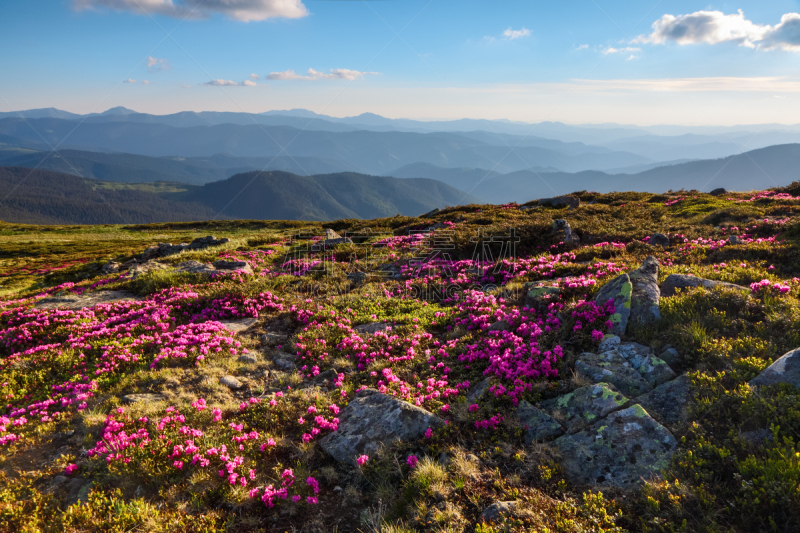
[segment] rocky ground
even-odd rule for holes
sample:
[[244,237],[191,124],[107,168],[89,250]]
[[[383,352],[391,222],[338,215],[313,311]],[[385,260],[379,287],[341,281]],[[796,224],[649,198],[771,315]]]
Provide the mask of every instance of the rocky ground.
[[248,221],[121,227],[40,227],[0,224],[0,384],[7,403],[0,417],[0,531],[363,531],[397,533],[416,531],[800,531],[800,272],[799,187],[758,193],[578,194],[519,205],[450,207],[415,218],[335,221],[329,224]]

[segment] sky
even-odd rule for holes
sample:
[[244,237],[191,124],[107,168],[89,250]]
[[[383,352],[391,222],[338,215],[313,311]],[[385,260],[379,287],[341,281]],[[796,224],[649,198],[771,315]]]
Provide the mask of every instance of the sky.
[[393,118],[438,119],[480,118],[535,122],[712,125],[800,123],[800,0],[719,2],[574,0],[570,2],[441,0],[39,0],[36,2],[0,2],[0,111],[53,107],[77,113],[101,112],[116,105],[157,115],[186,111],[264,111],[299,108],[339,117],[370,112]]

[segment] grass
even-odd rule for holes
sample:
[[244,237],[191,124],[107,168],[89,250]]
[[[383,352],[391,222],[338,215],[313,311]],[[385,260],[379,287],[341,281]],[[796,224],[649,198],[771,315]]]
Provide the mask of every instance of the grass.
[[[386,369],[411,385],[439,375],[425,353],[450,340],[455,354],[488,335],[456,325],[453,303],[444,297],[398,297],[406,281],[372,277],[360,283],[346,279],[350,259],[374,266],[362,244],[341,245],[330,252],[338,261],[328,274],[270,275],[218,280],[167,271],[150,273],[133,280],[122,278],[105,286],[145,296],[169,289],[193,292],[180,309],[189,313],[230,297],[243,313],[247,303],[267,292],[280,298],[285,309],[260,311],[257,325],[236,341],[259,357],[256,364],[240,363],[236,357],[212,354],[199,366],[180,359],[152,369],[145,360],[99,380],[98,391],[85,409],[21,431],[22,439],[0,449],[0,531],[344,531],[409,532],[636,531],[649,532],[788,531],[800,529],[800,391],[788,385],[754,391],[746,383],[782,354],[800,345],[800,288],[800,225],[792,219],[786,224],[764,224],[764,218],[792,217],[798,206],[794,200],[746,202],[749,192],[712,197],[695,191],[602,194],[581,191],[578,209],[538,208],[524,210],[474,205],[443,209],[432,219],[397,217],[367,221],[343,220],[326,224],[285,221],[225,221],[127,226],[30,226],[0,222],[0,330],[11,327],[4,309],[11,303],[74,282],[79,289],[108,278],[100,268],[108,259],[126,260],[156,242],[184,242],[210,234],[232,240],[223,247],[185,253],[163,260],[170,265],[187,260],[210,262],[224,254],[237,256],[274,250],[255,263],[256,271],[270,272],[307,243],[281,243],[287,233],[337,231],[401,236],[437,222],[459,220],[446,236],[452,259],[472,259],[479,228],[487,238],[517,231],[519,257],[544,257],[571,252],[554,241],[549,229],[552,220],[565,217],[580,236],[582,246],[555,268],[555,277],[586,275],[597,262],[614,263],[623,270],[635,268],[651,253],[661,261],[660,282],[673,273],[686,273],[745,286],[764,279],[791,285],[789,294],[699,288],[662,299],[660,323],[629,330],[631,339],[655,347],[674,346],[683,357],[675,371],[686,372],[697,391],[687,423],[670,428],[681,446],[668,470],[635,492],[569,485],[548,444],[524,445],[524,429],[513,421],[511,400],[487,396],[473,414],[462,392],[446,401],[432,400],[424,407],[436,410],[451,423],[428,439],[388,445],[360,468],[338,463],[322,451],[317,441],[302,442],[309,405],[331,417],[327,407],[364,385],[373,386]],[[215,445],[230,444],[235,423],[275,440],[275,448],[241,450],[244,460],[257,471],[254,486],[280,485],[282,471],[292,468],[300,501],[279,500],[273,509],[248,496],[248,488],[229,485],[213,470],[171,468],[170,447],[122,466],[80,455],[101,440],[107,417],[122,406],[131,420],[159,420],[169,405],[175,407]],[[0,349],[0,382],[13,403],[21,393],[38,395],[69,378],[81,351],[49,349],[12,360],[6,345]],[[566,352],[558,377],[540,380],[524,397],[533,403],[569,392],[584,383],[569,368],[577,354],[593,345],[570,325],[554,339]],[[341,346],[350,333],[338,324],[355,325],[381,321],[392,323],[394,338],[371,336],[368,349],[403,354],[412,347],[416,357],[391,362],[381,357],[359,369],[353,352]],[[87,501],[67,506],[68,489],[53,482],[68,464],[80,464],[80,476],[95,483]],[[514,306],[525,282],[551,280],[533,270],[487,292]],[[779,240],[720,247],[690,243],[698,238],[723,241],[735,225],[762,239]],[[308,366],[297,373],[278,369],[272,357],[304,343]],[[483,380],[484,362],[467,369],[451,357],[450,383]],[[483,521],[482,511],[494,502],[517,501],[517,511],[494,524]],[[381,262],[407,264],[419,250],[401,246],[382,250]],[[346,375],[341,389],[314,381],[313,365]],[[571,310],[581,299],[591,299],[608,276],[597,284],[566,293],[564,304]],[[201,397],[224,413],[224,424],[212,425],[210,410],[198,412],[190,404]],[[162,393],[165,402],[124,404],[122,398],[129,393]],[[262,347],[257,337],[262,332],[286,334],[290,340],[282,347]],[[669,251],[647,245],[642,239],[656,232],[668,234],[674,243]],[[507,417],[495,430],[477,430],[474,422],[498,414]],[[299,311],[332,318],[306,331]],[[232,374],[246,384],[238,391],[220,385],[219,377]],[[307,477],[320,483],[319,504],[304,503],[312,494]],[[113,341],[127,346],[145,332],[133,333]],[[267,406],[278,390],[286,394],[276,409]],[[426,283],[435,286],[446,273],[434,270]],[[241,411],[240,404],[253,396],[262,402]],[[65,331],[54,327],[51,338],[65,343]],[[92,358],[105,343],[83,350]],[[419,458],[415,468],[406,463],[411,454]]]

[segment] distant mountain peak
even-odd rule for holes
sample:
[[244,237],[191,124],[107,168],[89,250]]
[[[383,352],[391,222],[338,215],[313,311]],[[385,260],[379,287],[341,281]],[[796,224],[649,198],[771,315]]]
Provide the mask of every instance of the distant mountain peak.
[[119,106],[108,109],[100,115],[119,115],[136,114],[137,112],[133,110],[126,108],[122,106]]

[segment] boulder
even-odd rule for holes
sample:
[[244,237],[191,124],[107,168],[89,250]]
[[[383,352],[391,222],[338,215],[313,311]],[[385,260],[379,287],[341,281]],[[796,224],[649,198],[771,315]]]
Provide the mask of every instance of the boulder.
[[728,243],[732,245],[737,245],[742,244],[742,239],[738,236],[734,235],[730,235],[728,239]]
[[88,497],[90,492],[94,487],[94,482],[89,480],[78,478],[73,478],[66,483],[67,492],[68,491],[65,502],[68,507],[79,503],[88,503]]
[[238,334],[248,329],[257,323],[259,319],[250,317],[252,318],[232,319],[218,320],[225,328],[234,333]]
[[484,395],[491,385],[491,378],[487,377],[477,384],[471,388],[467,394],[467,400],[471,402],[475,402],[479,399]]
[[440,212],[440,209],[436,208],[431,211],[422,215],[419,216],[422,218],[430,218],[434,216]]
[[608,417],[577,433],[557,438],[553,444],[562,456],[561,466],[566,478],[572,483],[609,486],[622,488],[633,487],[655,476],[668,467],[678,444],[672,433],[650,416],[639,404],[611,413]]
[[540,403],[539,406],[543,411],[562,423],[570,434],[592,424],[613,412],[622,409],[628,403],[628,399],[611,384],[602,382],[592,385],[582,387],[568,394],[549,400]]
[[324,240],[322,242],[323,247],[329,247],[334,246],[339,244],[350,243],[354,242],[350,238],[346,237],[343,237],[335,231],[327,227],[325,230],[326,235]]
[[725,194],[727,194],[727,190],[723,188],[714,188],[716,189],[712,190],[709,194],[713,196],[719,196]]
[[243,354],[237,358],[237,361],[244,364],[254,364],[258,362],[258,358],[255,355],[251,354]]
[[624,394],[628,396],[636,396],[650,391],[653,387],[616,349],[599,354],[584,353],[579,356],[575,367],[577,372],[596,383],[604,382],[612,384]]
[[659,355],[660,360],[661,359],[671,367],[678,365],[682,361],[682,357],[678,351],[674,348],[671,347],[666,349]]
[[212,265],[218,270],[241,271],[248,274],[254,274],[253,270],[249,263],[242,261],[235,261],[220,260],[212,262]]
[[118,273],[122,267],[119,262],[109,261],[101,267],[101,271],[107,274]]
[[580,243],[580,238],[572,229],[569,223],[563,219],[558,219],[553,221],[551,227],[553,232],[560,241],[567,245],[576,245]]
[[283,371],[290,372],[294,371],[296,369],[295,360],[296,356],[285,352],[278,352],[273,358],[273,364],[279,369]]
[[610,300],[614,302],[615,313],[609,318],[612,323],[612,333],[616,335],[621,335],[625,332],[631,312],[631,307],[632,283],[628,274],[624,273],[608,282],[601,288],[595,300],[597,306],[603,306]]
[[757,376],[749,382],[751,386],[767,386],[782,383],[790,384],[800,388],[800,347],[783,355]]
[[516,417],[519,421],[526,429],[525,440],[526,445],[536,442],[549,441],[563,434],[564,432],[560,424],[554,419],[525,400],[522,400],[519,404],[515,414]]
[[289,339],[288,335],[283,334],[279,334],[267,332],[261,335],[260,338],[261,344],[264,346],[270,346],[287,343]]
[[525,301],[525,306],[530,307],[536,307],[541,303],[547,303],[552,299],[556,299],[561,293],[561,288],[552,286],[541,285],[538,283],[530,283],[525,285],[526,294]]
[[495,322],[488,327],[487,331],[509,331],[513,328],[508,322],[504,320],[500,320]]
[[190,260],[191,261],[186,261],[176,264],[176,272],[183,272],[201,274],[209,274],[217,272],[216,268],[211,264],[199,262],[200,261]]
[[389,446],[394,440],[411,441],[423,438],[428,428],[438,428],[444,426],[444,421],[422,408],[381,393],[373,389],[364,389],[356,393],[355,397],[340,413],[338,430],[327,435],[319,441],[321,447],[339,462],[355,463],[355,458],[361,455],[374,456],[382,446]]
[[718,287],[733,289],[749,293],[750,289],[742,286],[730,283],[706,279],[688,275],[680,274],[670,274],[660,286],[661,296],[672,296],[676,294],[678,290],[683,290],[698,287],[703,287],[707,289]]
[[691,382],[685,373],[674,380],[661,384],[648,393],[637,397],[634,401],[643,407],[647,412],[661,423],[670,426],[681,424],[688,419],[688,408],[692,397]]
[[372,323],[361,324],[353,328],[356,332],[362,333],[373,334],[378,332],[385,331],[392,327],[391,323],[385,322],[374,322]]
[[113,290],[100,290],[93,292],[88,292],[80,295],[69,293],[62,295],[56,295],[38,300],[34,307],[37,309],[64,309],[75,310],[94,307],[99,304],[109,304],[117,302],[132,301],[137,301],[142,299],[131,293],[125,291]]
[[496,502],[483,510],[481,517],[486,523],[494,523],[500,521],[505,516],[514,516],[518,506],[518,501],[504,501],[502,502]]
[[233,376],[228,375],[220,378],[219,380],[220,384],[229,388],[230,389],[235,390],[243,387],[243,383]]
[[537,203],[541,206],[565,207],[576,208],[580,205],[580,199],[576,197],[572,196],[557,196],[559,197],[547,198],[539,199]]
[[620,337],[616,335],[612,335],[606,334],[603,339],[600,343],[598,349],[598,353],[602,353],[614,349],[620,345],[621,341]]
[[154,261],[149,261],[139,264],[135,264],[130,268],[130,272],[132,276],[132,279],[136,279],[140,276],[149,272],[154,271],[159,271],[166,270],[170,267],[161,263]]
[[665,249],[670,247],[670,239],[665,235],[661,233],[655,233],[649,238],[648,244],[654,246],[660,246]]
[[640,324],[654,322],[661,318],[659,307],[660,299],[660,290],[658,283],[659,261],[653,256],[649,256],[638,269],[629,273],[629,278],[632,284],[631,307],[629,321]]

